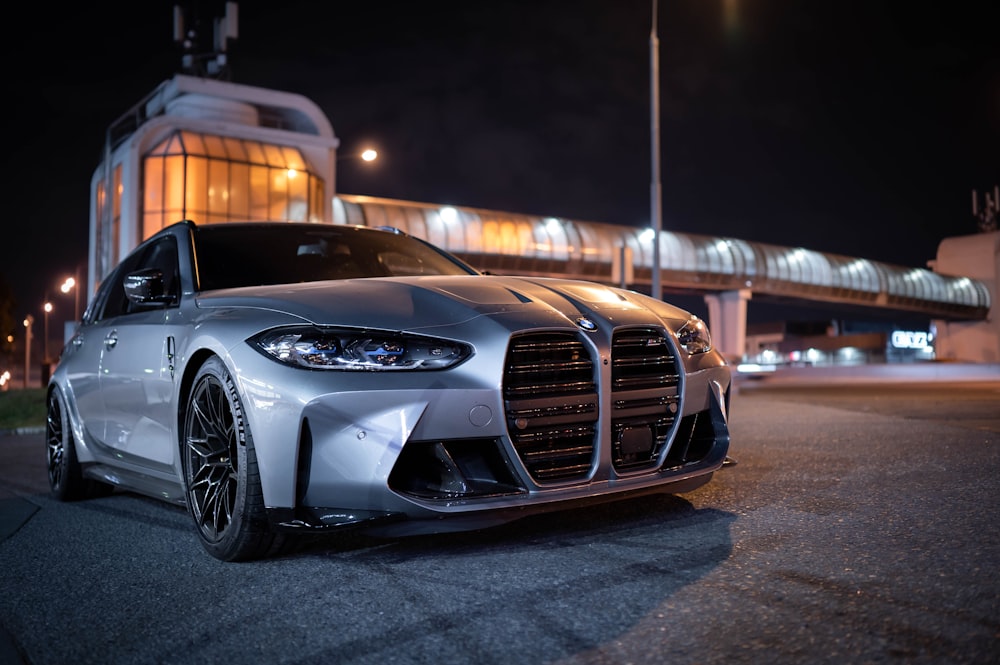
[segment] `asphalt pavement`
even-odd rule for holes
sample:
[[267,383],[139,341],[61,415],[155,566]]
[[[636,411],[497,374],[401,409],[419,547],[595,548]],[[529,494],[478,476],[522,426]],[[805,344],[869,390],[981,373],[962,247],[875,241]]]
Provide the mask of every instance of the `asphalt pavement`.
[[357,537],[320,542],[284,558],[246,564],[219,563],[200,550],[184,509],[124,493],[88,502],[61,504],[48,498],[42,433],[0,435],[0,663],[15,665],[110,663],[449,663],[453,662],[586,664],[877,663],[972,665],[1000,663],[1000,518],[1000,366],[934,367],[930,375],[854,376],[828,369],[738,379],[731,417],[733,465],[695,492],[544,516],[481,532],[382,541]]

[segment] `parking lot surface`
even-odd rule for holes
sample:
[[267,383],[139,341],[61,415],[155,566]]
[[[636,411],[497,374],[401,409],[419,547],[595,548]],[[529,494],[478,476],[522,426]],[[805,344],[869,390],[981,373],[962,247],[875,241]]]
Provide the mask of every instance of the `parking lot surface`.
[[685,495],[655,497],[531,518],[480,532],[389,540],[350,535],[321,540],[283,558],[244,564],[221,563],[202,552],[184,509],[125,493],[87,502],[59,504],[46,496],[42,434],[0,436],[0,625],[5,633],[0,662],[50,665],[68,663],[645,663],[1000,663],[1000,518],[1000,376],[997,381],[866,382],[741,380],[731,408],[733,465],[718,472],[709,485]]

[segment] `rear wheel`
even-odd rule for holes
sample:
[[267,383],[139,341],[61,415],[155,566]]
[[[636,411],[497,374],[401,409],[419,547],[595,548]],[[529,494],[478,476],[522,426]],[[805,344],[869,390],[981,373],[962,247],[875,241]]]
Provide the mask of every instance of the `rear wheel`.
[[66,404],[61,392],[56,388],[49,392],[47,400],[46,439],[47,472],[51,493],[59,501],[71,501],[109,495],[113,490],[113,486],[83,477],[81,468],[77,456],[75,440],[69,422]]
[[234,381],[220,359],[213,357],[206,361],[196,375],[187,405],[182,434],[182,458],[188,511],[194,520],[201,543],[212,556],[225,561],[243,561],[257,559],[277,553],[285,543],[285,535],[274,533],[268,526],[253,440]]

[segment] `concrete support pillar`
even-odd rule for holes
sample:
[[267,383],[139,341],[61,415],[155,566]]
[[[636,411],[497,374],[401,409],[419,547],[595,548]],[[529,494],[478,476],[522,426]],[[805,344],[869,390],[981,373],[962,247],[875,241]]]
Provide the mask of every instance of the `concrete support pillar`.
[[751,299],[753,293],[748,289],[732,290],[704,296],[704,299],[709,311],[709,319],[708,323],[712,336],[714,346],[731,362],[741,361],[745,353],[747,301]]

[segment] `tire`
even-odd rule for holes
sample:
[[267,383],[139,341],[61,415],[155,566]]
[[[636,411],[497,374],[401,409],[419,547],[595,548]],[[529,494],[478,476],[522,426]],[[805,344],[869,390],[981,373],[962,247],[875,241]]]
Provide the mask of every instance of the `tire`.
[[113,486],[94,480],[82,477],[82,469],[77,457],[76,444],[68,418],[68,413],[63,395],[57,387],[49,392],[47,400],[46,435],[46,450],[47,472],[51,495],[59,501],[73,501],[110,495],[113,491]]
[[195,524],[200,541],[207,552],[216,558],[225,561],[247,561],[268,557],[283,550],[287,536],[274,533],[268,526],[253,440],[234,381],[219,358],[211,357],[198,369],[187,403],[182,433],[181,450],[187,508]]

